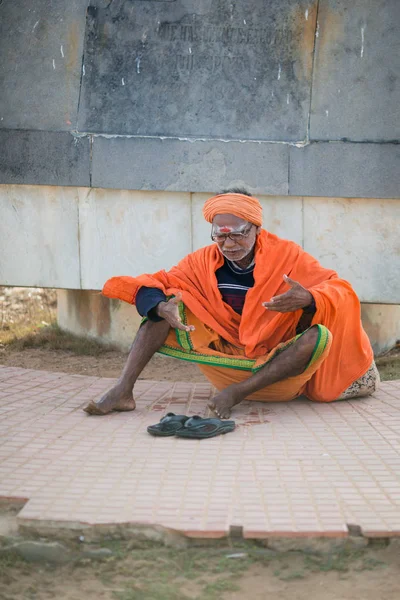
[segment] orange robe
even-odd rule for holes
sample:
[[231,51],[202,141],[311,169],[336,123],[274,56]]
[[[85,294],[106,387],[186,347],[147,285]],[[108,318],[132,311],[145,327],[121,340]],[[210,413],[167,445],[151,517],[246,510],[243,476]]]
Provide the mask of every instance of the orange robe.
[[266,310],[261,303],[289,290],[289,286],[283,280],[284,273],[311,291],[317,308],[311,323],[325,326],[333,336],[329,354],[307,383],[304,392],[310,399],[328,402],[336,399],[351,384],[367,371],[373,361],[373,352],[368,338],[361,325],[360,304],[356,294],[348,282],[339,278],[335,271],[324,268],[298,245],[262,230],[256,241],[255,253],[254,286],[247,293],[241,316],[223,301],[217,283],[215,272],[223,263],[224,258],[216,245],[210,245],[187,256],[168,272],[161,271],[136,277],[122,276],[109,279],[102,290],[104,295],[134,304],[137,292],[142,286],[159,288],[168,296],[181,292],[183,303],[198,320],[229,343],[242,349],[245,357],[255,359],[268,355],[280,344],[291,340],[296,334],[296,327],[302,312],[280,313]]

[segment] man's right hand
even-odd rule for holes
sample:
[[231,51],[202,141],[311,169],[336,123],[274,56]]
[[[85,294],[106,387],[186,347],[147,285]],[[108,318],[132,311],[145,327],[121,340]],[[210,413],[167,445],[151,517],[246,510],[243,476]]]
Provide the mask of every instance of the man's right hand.
[[192,326],[187,326],[183,324],[181,318],[179,314],[179,310],[178,305],[182,300],[182,296],[179,292],[175,297],[166,302],[161,302],[157,305],[156,310],[157,315],[162,318],[166,320],[173,329],[179,329],[185,331],[194,331],[196,327]]

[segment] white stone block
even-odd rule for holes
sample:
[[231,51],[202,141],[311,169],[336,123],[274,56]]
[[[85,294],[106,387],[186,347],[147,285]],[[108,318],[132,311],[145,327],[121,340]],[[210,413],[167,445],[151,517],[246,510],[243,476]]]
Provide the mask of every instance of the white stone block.
[[381,354],[394,347],[397,341],[400,340],[400,305],[364,304],[361,307],[361,316],[364,328],[370,339],[375,355]]
[[0,285],[75,288],[80,288],[79,250],[78,233],[78,194],[81,188],[64,187],[17,185],[0,185]]
[[400,304],[400,199],[387,200],[354,198],[348,199],[304,198],[304,249],[317,258],[323,266],[334,269],[338,272],[339,276],[349,281],[357,292],[361,301],[378,304],[385,303]]
[[142,319],[134,306],[121,301],[104,297],[98,291],[86,290],[57,290],[57,318],[58,324],[61,328],[77,335],[92,337],[106,343],[114,344],[124,350],[129,350]]
[[114,190],[94,189],[80,194],[79,211],[82,289],[100,289],[108,278],[119,275],[136,275],[170,268],[191,251],[191,227],[190,194],[184,193]]
[[[303,241],[302,210],[302,198],[292,197],[270,196],[257,196],[263,207],[263,227],[269,231],[285,239],[289,239],[301,245]],[[211,229],[210,224],[205,221],[202,212],[202,208],[205,201],[214,194],[194,193],[192,197],[193,244],[193,249],[195,250],[211,243],[210,235]]]

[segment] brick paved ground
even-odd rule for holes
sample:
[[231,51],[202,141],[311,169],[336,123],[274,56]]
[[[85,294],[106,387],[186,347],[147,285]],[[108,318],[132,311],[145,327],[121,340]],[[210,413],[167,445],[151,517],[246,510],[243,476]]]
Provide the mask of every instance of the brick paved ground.
[[165,412],[207,415],[206,403],[213,389],[207,384],[199,384],[140,381],[136,387],[137,410],[130,413],[116,413],[103,417],[89,417],[80,409],[91,399],[96,399],[113,383],[111,379],[0,367],[0,497],[28,499],[19,516],[20,523],[52,523],[67,527],[81,523],[103,526],[121,523],[156,524],[196,537],[217,537],[226,535],[232,526],[243,527],[244,537],[293,536],[346,536],[348,524],[359,526],[366,536],[400,535],[400,381],[384,383],[380,392],[368,399],[317,405],[304,399],[280,404],[244,403],[235,410],[236,430],[228,435],[201,441],[150,437],[146,431],[147,425],[157,422]]

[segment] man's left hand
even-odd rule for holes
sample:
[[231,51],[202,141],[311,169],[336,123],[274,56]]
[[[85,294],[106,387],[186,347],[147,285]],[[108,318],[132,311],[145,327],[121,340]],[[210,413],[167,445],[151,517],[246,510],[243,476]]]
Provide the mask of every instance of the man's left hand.
[[268,302],[264,302],[262,303],[265,308],[269,310],[283,313],[290,312],[305,308],[311,304],[313,300],[312,294],[298,282],[291,279],[285,274],[282,279],[290,286],[290,290],[283,294],[274,297]]

